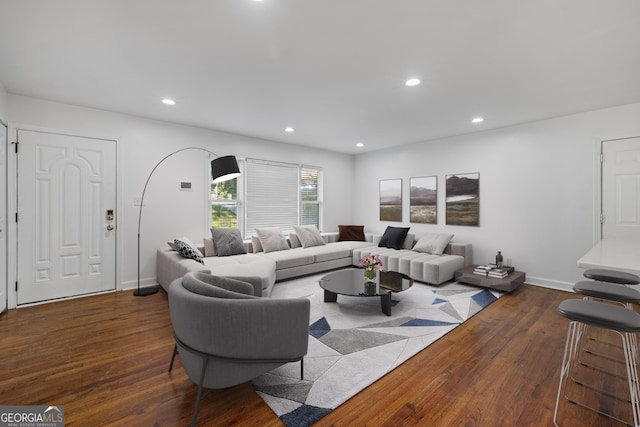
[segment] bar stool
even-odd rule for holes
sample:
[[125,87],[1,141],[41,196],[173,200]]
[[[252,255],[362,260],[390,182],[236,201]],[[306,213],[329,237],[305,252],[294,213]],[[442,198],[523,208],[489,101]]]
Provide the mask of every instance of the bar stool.
[[[634,346],[635,334],[640,331],[640,314],[614,305],[588,300],[570,299],[562,302],[557,308],[557,312],[570,320],[563,359],[554,415],[554,425],[559,426],[557,419],[560,400],[562,396],[571,402],[613,419],[633,426],[640,427],[640,393]],[[633,415],[633,424],[602,410],[589,406],[586,402],[567,396],[566,387],[569,378],[574,378],[573,373],[578,362],[578,356],[582,351],[584,331],[590,327],[594,327],[613,332],[620,337],[624,356],[626,371],[625,379],[628,384],[629,395],[622,398],[618,397],[613,393],[583,382],[576,382],[576,384],[600,391],[605,395],[630,402]]]
[[620,284],[625,285],[633,285],[640,284],[640,277],[634,274],[612,270],[606,269],[588,269],[583,272],[584,277],[603,282],[607,282]]
[[590,280],[592,281],[582,281],[578,282],[573,286],[573,290],[579,294],[584,295],[584,299],[590,300],[593,298],[615,302],[621,304],[626,308],[633,311],[633,303],[640,303],[640,291],[630,288],[609,282]]

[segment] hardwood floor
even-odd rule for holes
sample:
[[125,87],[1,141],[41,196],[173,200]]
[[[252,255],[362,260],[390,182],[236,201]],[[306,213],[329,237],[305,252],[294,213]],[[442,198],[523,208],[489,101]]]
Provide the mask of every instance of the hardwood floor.
[[[190,424],[197,389],[185,374],[178,358],[172,374],[167,372],[173,345],[166,293],[162,291],[149,297],[134,297],[131,292],[112,293],[12,310],[0,316],[0,405],[64,405],[66,425],[181,426]],[[502,298],[323,418],[317,426],[386,426],[409,425],[436,426],[550,426],[552,420],[568,321],[554,311],[563,299],[577,297],[572,294],[526,285]],[[279,426],[283,424],[247,383],[225,390],[215,390],[202,401],[198,425]],[[619,424],[568,403],[561,405],[563,426],[606,426]]]

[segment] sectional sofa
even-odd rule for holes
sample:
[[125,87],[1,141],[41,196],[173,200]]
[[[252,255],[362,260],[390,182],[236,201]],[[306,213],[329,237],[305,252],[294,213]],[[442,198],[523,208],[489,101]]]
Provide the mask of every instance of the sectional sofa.
[[218,257],[213,239],[208,237],[199,245],[194,245],[201,256],[200,262],[184,256],[171,243],[157,249],[157,281],[166,291],[172,281],[183,276],[189,271],[199,271],[221,276],[226,276],[246,281],[254,285],[255,295],[269,296],[274,285],[277,281],[349,266],[358,266],[361,257],[369,253],[380,254],[384,270],[401,272],[418,281],[437,285],[452,279],[455,271],[471,264],[472,260],[471,245],[446,241],[438,254],[415,250],[420,249],[414,235],[407,233],[399,249],[378,246],[385,235],[366,233],[364,241],[348,240],[339,240],[340,235],[337,231],[332,233],[318,233],[313,246],[302,244],[299,233],[290,233],[286,239],[286,248],[282,242],[282,249],[267,251],[261,247],[260,240],[255,237],[242,242],[244,253]]

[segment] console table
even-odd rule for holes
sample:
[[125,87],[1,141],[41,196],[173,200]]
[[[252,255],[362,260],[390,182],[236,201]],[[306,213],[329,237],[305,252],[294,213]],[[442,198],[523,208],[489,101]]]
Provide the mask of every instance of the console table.
[[459,270],[454,273],[454,279],[459,282],[496,290],[500,291],[509,292],[515,289],[525,282],[526,277],[525,272],[515,271],[503,278],[497,278],[480,275],[473,272],[477,265],[472,265]]

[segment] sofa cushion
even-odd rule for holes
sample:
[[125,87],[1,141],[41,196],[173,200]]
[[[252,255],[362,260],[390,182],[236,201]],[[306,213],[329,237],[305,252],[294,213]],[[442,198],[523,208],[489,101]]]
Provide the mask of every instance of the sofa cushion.
[[306,249],[305,248],[305,252],[313,255],[315,263],[330,261],[338,259],[347,258],[351,259],[352,248],[348,244],[346,245],[337,242],[335,243],[313,247]]
[[266,253],[290,249],[289,245],[286,238],[278,227],[271,227],[269,228],[260,228],[256,229],[256,233],[259,239],[264,252]]
[[258,298],[253,296],[254,286],[248,283],[234,279],[211,275],[204,273],[189,272],[185,275],[182,280],[183,287],[191,292],[201,295],[220,298],[247,299]]
[[203,238],[204,248],[204,255],[205,257],[209,257],[216,256],[215,247],[212,237],[205,237]]
[[338,225],[338,241],[365,241],[364,229],[364,225]]
[[305,248],[317,246],[321,246],[326,244],[324,240],[319,231],[315,225],[307,225],[305,226],[294,226],[294,228],[302,246]]
[[216,255],[219,256],[226,256],[246,254],[246,252],[240,231],[236,228],[212,228],[211,231],[214,243]]
[[178,253],[184,258],[192,259],[202,264],[204,264],[202,257],[202,253],[191,243],[189,241],[185,242],[184,240],[174,239],[174,245]]
[[426,233],[421,237],[413,248],[414,251],[427,253],[437,255],[442,255],[445,249],[454,235],[453,234],[435,233]]
[[307,265],[314,263],[314,254],[309,250],[302,248],[297,248],[286,251],[278,251],[261,254],[261,255],[274,261],[276,265],[276,270],[279,270]]
[[251,239],[252,248],[252,252],[255,253],[263,252],[263,249],[259,239],[258,236],[252,236]]
[[409,230],[409,227],[396,227],[388,226],[382,236],[379,243],[379,247],[386,247],[396,249],[402,249],[404,245],[405,240]]

